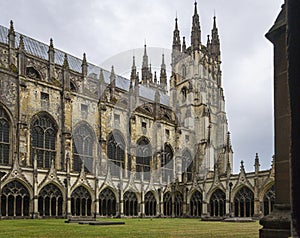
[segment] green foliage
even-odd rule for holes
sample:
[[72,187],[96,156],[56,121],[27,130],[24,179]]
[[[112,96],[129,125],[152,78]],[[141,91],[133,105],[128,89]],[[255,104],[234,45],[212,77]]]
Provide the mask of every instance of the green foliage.
[[29,237],[31,238],[36,237],[53,238],[80,237],[84,238],[89,237],[146,237],[181,237],[214,238],[253,238],[258,237],[260,226],[258,222],[242,223],[218,222],[205,222],[198,219],[171,219],[167,218],[155,219],[139,219],[135,218],[129,219],[123,218],[125,219],[97,219],[100,221],[124,221],[125,225],[98,226],[86,225],[80,225],[76,223],[66,224],[64,219],[45,219],[33,220],[29,219],[25,220],[0,220],[0,238],[9,237]]

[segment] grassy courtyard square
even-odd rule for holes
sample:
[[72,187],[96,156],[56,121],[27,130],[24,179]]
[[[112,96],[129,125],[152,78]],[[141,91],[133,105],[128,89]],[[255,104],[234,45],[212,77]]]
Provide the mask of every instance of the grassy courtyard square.
[[260,227],[259,222],[241,223],[217,222],[204,222],[197,219],[134,219],[98,219],[102,221],[124,221],[125,225],[102,226],[80,225],[76,223],[65,224],[63,219],[45,219],[33,220],[29,219],[25,220],[0,220],[0,238],[25,237],[35,237],[54,238],[65,237],[63,238],[79,237],[83,238],[88,237],[176,237],[221,238],[233,237],[242,238],[253,238],[258,237],[258,231]]

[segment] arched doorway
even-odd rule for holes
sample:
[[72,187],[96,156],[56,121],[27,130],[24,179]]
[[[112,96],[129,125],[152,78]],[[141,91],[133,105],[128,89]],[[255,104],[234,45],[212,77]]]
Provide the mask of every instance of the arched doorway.
[[181,217],[183,213],[183,197],[182,193],[178,192],[175,193],[174,208],[174,213],[176,217]]
[[275,193],[274,184],[269,190],[268,189],[264,195],[263,202],[263,211],[264,215],[268,215],[269,214],[273,211],[273,207],[275,202]]
[[164,216],[172,216],[172,201],[171,194],[168,192],[164,194],[163,199],[163,206]]
[[55,185],[53,184],[48,184],[39,192],[38,199],[38,207],[39,215],[42,216],[58,217],[63,215],[63,198],[61,190]]
[[236,193],[234,200],[234,208],[235,216],[238,217],[252,217],[254,212],[254,194],[249,188],[244,186]]
[[89,192],[85,187],[81,186],[80,186],[73,191],[71,195],[71,212],[72,216],[91,216],[91,207],[92,203],[91,196]]
[[156,215],[156,211],[157,203],[154,195],[153,192],[150,191],[145,194],[145,215],[148,216],[154,216]]
[[212,195],[210,199],[210,216],[215,217],[221,217],[225,215],[226,201],[226,197],[225,192],[219,189],[217,189]]
[[112,190],[110,188],[106,188],[100,193],[99,198],[99,215],[102,216],[115,216],[116,214],[116,197]]
[[127,191],[124,195],[123,197],[124,203],[124,214],[127,216],[137,216],[138,214],[138,201],[135,193],[131,191]]
[[1,210],[2,216],[14,217],[18,216],[23,217],[29,216],[29,206],[30,196],[28,191],[26,187],[18,181],[16,180],[15,180],[5,185],[2,190],[1,201]]
[[190,216],[195,217],[200,217],[202,212],[202,195],[199,191],[195,191],[192,195],[190,201]]

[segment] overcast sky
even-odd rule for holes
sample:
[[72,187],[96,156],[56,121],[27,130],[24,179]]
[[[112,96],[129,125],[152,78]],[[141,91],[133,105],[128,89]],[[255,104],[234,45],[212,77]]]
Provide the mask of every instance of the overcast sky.
[[[194,0],[118,0],[29,0],[0,0],[0,24],[8,27],[11,18],[14,22],[15,30],[23,34],[48,44],[50,38],[53,38],[55,47],[75,56],[81,58],[84,51],[87,55],[88,62],[98,65],[105,65],[105,62],[109,62],[122,52],[134,52],[133,49],[142,48],[146,38],[147,46],[163,49],[166,55],[172,44],[172,33],[174,29],[174,19],[177,13],[181,37],[185,35],[189,46]],[[274,22],[284,0],[210,0],[202,1],[198,0],[198,10],[202,33],[202,42],[206,43],[207,34],[211,34],[212,20],[214,13],[216,14],[221,43],[223,82],[226,104],[226,108],[234,153],[234,171],[238,173],[241,159],[245,161],[245,171],[252,171],[256,152],[260,157],[261,169],[270,169],[271,159],[274,152],[273,144],[273,49],[272,45],[264,36]],[[123,70],[116,68],[116,72],[123,74]],[[137,56],[137,63],[141,64],[141,59]],[[150,59],[154,62],[161,59]],[[154,63],[154,68],[159,66]],[[131,57],[127,60],[131,62]]]

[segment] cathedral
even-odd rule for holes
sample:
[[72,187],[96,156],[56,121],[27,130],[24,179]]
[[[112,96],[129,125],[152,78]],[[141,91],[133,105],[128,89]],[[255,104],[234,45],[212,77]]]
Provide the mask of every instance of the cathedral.
[[[259,218],[272,212],[275,197],[274,188],[274,166],[269,170],[261,170],[257,153],[254,159],[254,171],[246,173],[242,161],[239,174],[233,174],[233,152],[228,127],[222,83],[220,40],[215,16],[213,17],[211,33],[203,43],[196,1],[193,10],[190,44],[180,34],[177,17],[173,33],[171,63],[171,75],[167,75],[165,60],[162,54],[159,76],[152,72],[145,45],[142,59],[133,58],[130,77],[126,78],[116,74],[113,67],[107,70],[88,62],[85,53],[81,59],[55,48],[52,38],[49,44],[42,43],[15,31],[12,20],[8,28],[0,24],[0,218],[87,217],[201,217],[205,219],[221,220],[228,217]],[[137,61],[142,62],[140,73]]]

